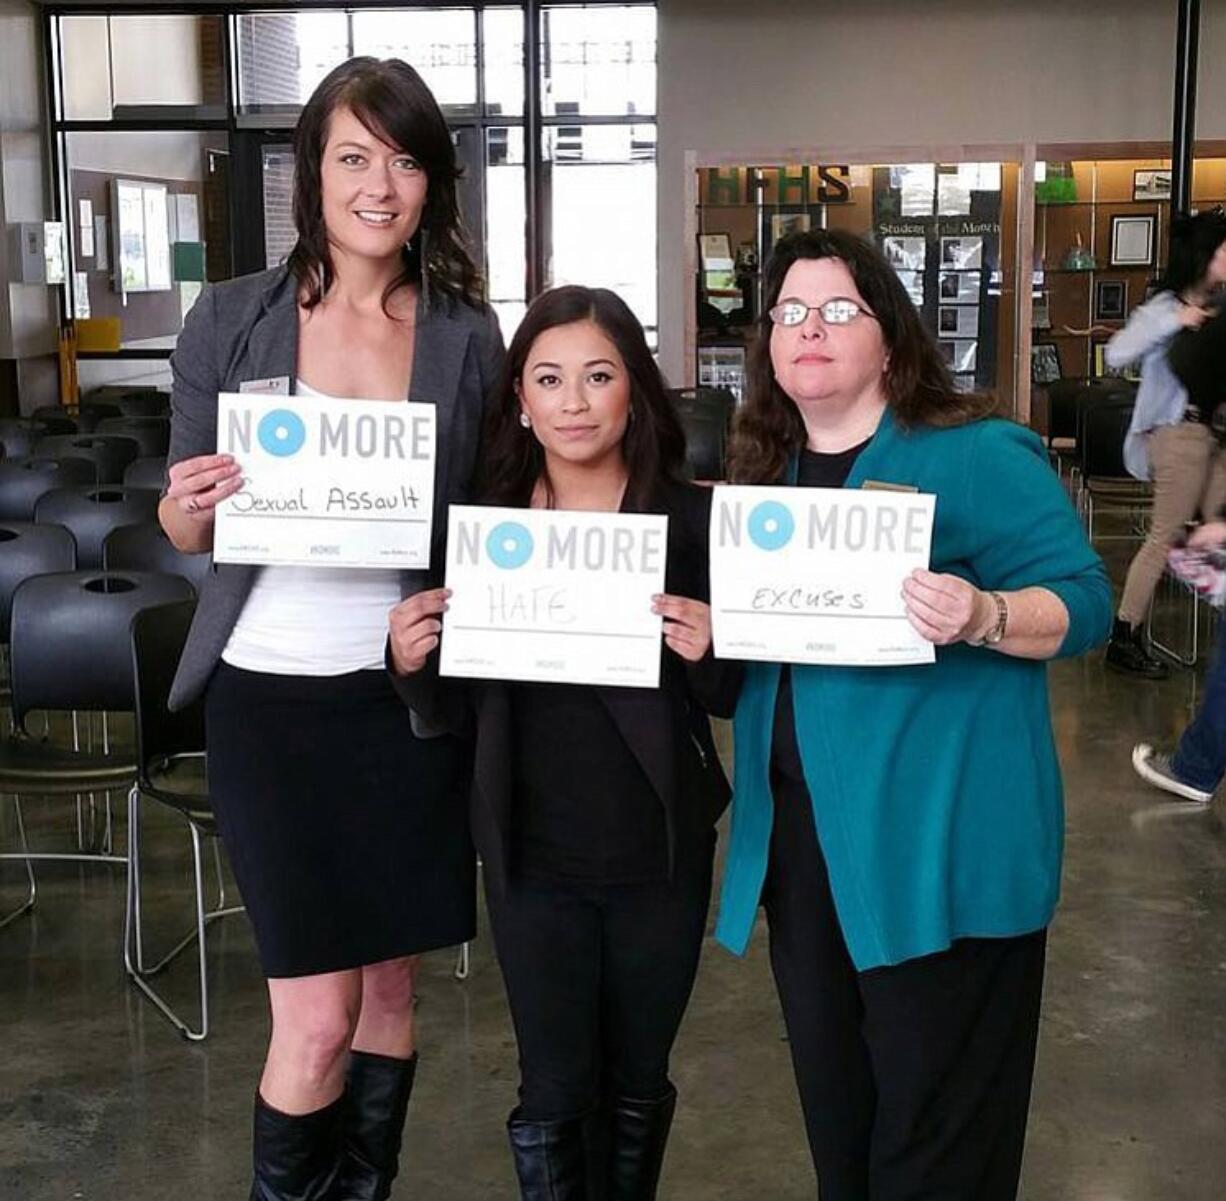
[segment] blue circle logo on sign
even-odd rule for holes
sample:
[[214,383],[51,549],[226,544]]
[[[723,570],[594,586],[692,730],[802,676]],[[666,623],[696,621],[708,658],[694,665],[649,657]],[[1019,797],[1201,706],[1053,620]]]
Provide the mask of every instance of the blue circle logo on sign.
[[503,522],[496,526],[488,535],[486,547],[490,560],[499,568],[510,570],[522,567],[532,556],[534,543],[531,533],[525,526],[516,522]]
[[781,503],[774,501],[764,501],[756,506],[751,512],[748,519],[748,532],[754,544],[763,550],[774,551],[786,546],[793,536],[795,525],[794,519],[789,509]]
[[277,409],[268,413],[260,420],[257,433],[260,445],[268,453],[277,457],[287,457],[297,453],[306,441],[306,429],[303,421],[296,413],[285,409]]

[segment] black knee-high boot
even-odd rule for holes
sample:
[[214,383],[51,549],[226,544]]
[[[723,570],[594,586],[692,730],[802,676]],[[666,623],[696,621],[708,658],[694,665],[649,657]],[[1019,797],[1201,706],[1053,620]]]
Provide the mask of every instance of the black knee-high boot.
[[583,1118],[536,1122],[523,1119],[518,1108],[508,1119],[507,1127],[520,1187],[521,1201],[587,1201]]
[[416,1053],[410,1059],[399,1059],[368,1052],[351,1051],[346,1084],[342,1163],[337,1195],[338,1201],[383,1201],[390,1196],[392,1182],[397,1175],[403,1131],[417,1063]]
[[610,1201],[654,1201],[677,1098],[676,1090],[670,1085],[668,1093],[656,1100],[644,1101],[621,1097],[615,1098],[612,1103],[612,1132]]
[[340,1163],[343,1098],[320,1110],[302,1115],[289,1115],[271,1107],[256,1093],[253,1129],[253,1156],[254,1178],[249,1201],[334,1201]]

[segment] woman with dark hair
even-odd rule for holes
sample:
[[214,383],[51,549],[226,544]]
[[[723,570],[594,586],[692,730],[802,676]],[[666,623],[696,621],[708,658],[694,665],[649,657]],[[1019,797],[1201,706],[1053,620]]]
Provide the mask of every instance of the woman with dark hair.
[[1153,504],[1148,534],[1130,564],[1106,656],[1109,667],[1152,680],[1166,677],[1166,666],[1149,652],[1143,637],[1144,621],[1156,586],[1166,566],[1167,553],[1199,511],[1208,521],[1216,518],[1226,498],[1226,458],[1209,423],[1212,414],[1189,402],[1187,391],[1168,365],[1167,352],[1180,330],[1199,328],[1211,314],[1216,292],[1226,281],[1226,214],[1216,210],[1192,216],[1178,216],[1172,221],[1169,264],[1157,294],[1131,312],[1127,324],[1107,344],[1105,355],[1109,366],[1119,369],[1141,361],[1141,381],[1124,448],[1125,465],[1136,478],[1153,481]]
[[[255,1102],[253,1198],[265,1201],[389,1197],[416,1063],[413,1011],[415,955],[471,938],[475,919],[475,864],[463,808],[455,802],[463,771],[458,740],[415,729],[386,677],[384,652],[390,610],[425,585],[427,572],[217,564],[203,589],[171,697],[177,707],[206,692],[209,788],[218,823],[253,925],[270,996],[273,1034]],[[207,288],[191,311],[175,350],[170,478],[159,516],[172,542],[184,552],[211,552],[216,505],[242,487],[241,464],[216,453],[218,393],[251,389],[327,397],[423,401],[438,406],[435,530],[444,530],[446,505],[467,498],[485,402],[502,366],[502,341],[465,247],[456,202],[457,165],[448,128],[431,93],[411,66],[357,57],[329,73],[306,105],[294,135],[297,242],[286,266]]]
[[414,710],[459,729],[472,720],[477,727],[471,824],[483,862],[490,919],[519,1043],[521,1098],[507,1125],[523,1198],[529,1201],[650,1201],[654,1196],[677,1095],[668,1077],[669,1056],[695,977],[710,895],[715,822],[729,793],[716,756],[706,713],[720,706],[721,672],[711,657],[707,573],[708,491],[681,482],[684,436],[637,320],[616,294],[600,289],[564,286],[535,300],[511,343],[503,387],[487,424],[482,499],[488,503],[547,509],[665,513],[669,519],[665,594],[656,598],[655,611],[663,615],[665,649],[659,689],[516,683],[439,683],[432,651],[438,645],[448,593],[441,589],[408,598],[393,614],[390,656],[402,695]]
[[937,496],[930,570],[914,571],[902,586],[907,620],[936,647],[934,664],[892,667],[747,666],[735,714],[733,817],[717,935],[736,954],[746,949],[760,900],[767,910],[770,949],[822,1201],[1004,1201],[1015,1196],[1025,1130],[1043,976],[1045,936],[1059,888],[1062,830],[1061,787],[1048,710],[1045,660],[1082,652],[1105,637],[1110,616],[1110,584],[1034,434],[994,418],[985,396],[959,394],[900,282],[877,249],[847,233],[816,230],[780,240],[766,272],[764,308],[730,452],[730,476],[736,483],[915,490]]

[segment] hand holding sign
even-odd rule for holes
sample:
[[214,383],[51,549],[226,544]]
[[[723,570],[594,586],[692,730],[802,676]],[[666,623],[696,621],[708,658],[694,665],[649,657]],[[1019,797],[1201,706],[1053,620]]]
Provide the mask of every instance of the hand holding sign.
[[904,580],[902,591],[908,619],[913,627],[922,637],[936,645],[947,645],[961,641],[977,641],[975,637],[995,624],[997,616],[996,606],[989,595],[957,576],[916,569]]
[[243,484],[241,469],[232,456],[225,454],[195,456],[181,461],[169,467],[167,497],[176,501],[181,511],[187,516],[203,524],[211,523],[214,519],[216,506],[223,500],[237,492]]
[[665,594],[654,597],[652,611],[664,617],[664,638],[666,645],[683,659],[689,662],[697,662],[704,657],[711,644],[711,617],[709,605],[693,599]]
[[392,662],[396,672],[401,675],[409,675],[421,670],[430,654],[439,644],[442,627],[441,616],[448,608],[447,601],[452,593],[444,588],[420,592],[404,600],[389,612],[389,631]]

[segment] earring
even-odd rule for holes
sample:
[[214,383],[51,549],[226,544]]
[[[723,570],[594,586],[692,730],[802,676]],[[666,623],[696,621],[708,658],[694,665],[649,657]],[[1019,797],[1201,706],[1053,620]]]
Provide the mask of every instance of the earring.
[[519,422],[522,428],[527,429],[531,429],[531,420],[528,414],[521,410],[519,414]]

